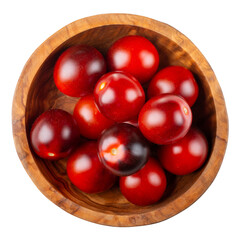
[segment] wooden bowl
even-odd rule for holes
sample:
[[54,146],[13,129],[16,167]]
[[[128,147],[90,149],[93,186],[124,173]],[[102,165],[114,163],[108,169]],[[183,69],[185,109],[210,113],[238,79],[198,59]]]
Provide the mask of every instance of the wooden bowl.
[[[26,64],[18,81],[13,101],[12,118],[14,140],[18,155],[25,169],[39,190],[50,200],[64,210],[80,218],[100,224],[116,226],[132,226],[152,224],[170,218],[188,207],[202,195],[213,181],[221,165],[227,144],[228,130],[228,119],[223,94],[213,71],[205,58],[192,42],[177,30],[166,24],[155,20],[140,16],[125,14],[104,14],[81,19],[66,26],[47,39],[32,55]],[[29,132],[34,119],[49,108],[60,108],[72,113],[75,104],[78,99],[66,96],[59,92],[53,81],[53,70],[56,60],[63,51],[70,46],[78,44],[87,44],[95,47],[105,55],[110,45],[116,40],[127,35],[140,35],[149,39],[158,48],[161,59],[160,68],[170,65],[179,65],[184,66],[191,70],[195,76],[199,85],[200,91],[199,97],[193,108],[193,124],[198,126],[205,134],[208,140],[210,148],[208,159],[204,166],[199,170],[186,176],[168,176],[168,186],[164,197],[156,204],[144,207],[135,206],[127,201],[121,194],[117,186],[106,192],[98,194],[85,194],[70,183],[66,173],[66,159],[54,162],[42,160],[34,154],[29,145]]]

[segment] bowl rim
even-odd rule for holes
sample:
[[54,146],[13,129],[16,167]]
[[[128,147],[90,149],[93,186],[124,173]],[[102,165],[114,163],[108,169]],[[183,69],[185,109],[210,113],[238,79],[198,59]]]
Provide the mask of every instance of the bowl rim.
[[[59,30],[42,43],[34,52],[30,57],[24,67],[18,81],[14,95],[12,109],[12,125],[14,142],[17,153],[26,171],[34,183],[43,194],[50,200],[58,206],[73,215],[78,217],[95,223],[112,226],[134,226],[145,225],[159,222],[167,219],[179,213],[194,203],[208,188],[216,177],[224,157],[228,139],[228,117],[223,94],[215,75],[209,64],[203,55],[193,43],[184,35],[176,29],[165,23],[149,18],[137,15],[127,14],[116,14],[104,14],[96,15],[80,19],[69,24]],[[97,212],[85,207],[79,205],[67,198],[46,180],[32,157],[28,142],[25,123],[25,113],[27,101],[27,95],[35,75],[48,56],[64,42],[76,35],[87,30],[108,25],[129,25],[144,28],[160,34],[174,42],[187,52],[196,63],[200,63],[198,66],[208,83],[213,97],[214,104],[216,111],[216,134],[214,146],[208,163],[198,178],[188,190],[181,195],[169,202],[166,206],[162,206],[156,209],[139,214],[131,214],[123,215],[115,213],[111,213]]]

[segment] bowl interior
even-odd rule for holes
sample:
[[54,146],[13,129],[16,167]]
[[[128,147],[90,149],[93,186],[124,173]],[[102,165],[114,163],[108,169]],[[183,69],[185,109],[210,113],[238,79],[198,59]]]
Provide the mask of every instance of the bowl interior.
[[[214,104],[210,88],[203,74],[198,67],[197,63],[193,61],[189,54],[169,39],[157,33],[147,29],[128,25],[109,25],[87,30],[69,39],[53,52],[48,57],[40,68],[32,82],[27,101],[26,112],[26,124],[28,137],[33,122],[40,114],[49,109],[54,108],[59,108],[72,113],[78,98],[71,98],[59,92],[54,83],[53,78],[53,70],[56,60],[63,51],[70,46],[80,44],[87,44],[95,47],[105,55],[108,49],[113,42],[122,37],[128,35],[140,35],[146,37],[156,46],[159,51],[161,62],[159,69],[169,65],[178,65],[186,67],[193,73],[199,85],[200,91],[197,101],[192,108],[193,114],[193,124],[203,131],[208,140],[210,146],[209,155],[210,157],[216,133],[216,117]],[[178,197],[190,188],[200,175],[208,163],[208,162],[199,170],[191,174],[184,176],[174,176],[167,173],[168,181],[168,186],[164,197],[156,204],[144,207],[138,207],[128,202],[121,194],[118,188],[117,184],[109,191],[97,194],[86,194],[77,189],[69,180],[66,173],[66,159],[61,160],[54,162],[42,160],[32,150],[32,154],[40,170],[55,189],[60,192],[67,198],[80,205],[95,211],[118,214],[137,214],[153,210],[167,204]]]

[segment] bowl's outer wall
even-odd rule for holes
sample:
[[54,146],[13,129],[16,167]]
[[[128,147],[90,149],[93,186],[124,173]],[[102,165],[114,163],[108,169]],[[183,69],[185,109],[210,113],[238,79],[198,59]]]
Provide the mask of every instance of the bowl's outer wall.
[[[173,216],[188,207],[202,195],[213,181],[219,169],[223,159],[227,143],[228,131],[228,121],[225,103],[221,89],[210,66],[202,54],[191,41],[178,31],[166,24],[140,16],[125,14],[104,14],[81,19],[66,26],[47,39],[30,57],[24,68],[17,84],[13,101],[12,118],[14,141],[19,158],[30,177],[42,193],[59,207],[76,216],[96,223],[115,226],[132,226],[149,224],[161,221]],[[194,124],[202,130],[207,137],[210,146],[209,159],[202,169],[192,174],[182,177],[168,176],[169,187],[163,199],[157,204],[146,207],[138,207],[128,203],[116,187],[106,193],[89,195],[83,193],[74,187],[67,178],[65,169],[66,159],[55,162],[45,161],[39,158],[32,152],[28,143],[28,135],[32,123],[39,114],[50,108],[61,108],[71,112],[77,99],[65,96],[57,90],[52,80],[52,71],[56,60],[63,50],[72,45],[81,43],[91,45],[96,47],[105,54],[107,49],[116,39],[129,34],[135,34],[144,36],[151,40],[159,50],[161,61],[160,68],[170,65],[181,65],[187,67],[193,72],[200,87],[200,96],[193,108],[194,117]]]

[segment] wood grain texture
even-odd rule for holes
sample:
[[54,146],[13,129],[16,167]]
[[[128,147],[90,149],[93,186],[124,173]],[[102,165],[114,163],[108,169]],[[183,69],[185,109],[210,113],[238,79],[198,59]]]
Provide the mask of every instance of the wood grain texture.
[[[104,14],[81,19],[68,25],[57,32],[44,42],[30,57],[24,68],[17,84],[13,101],[12,114],[13,135],[18,155],[25,169],[35,184],[44,195],[57,205],[66,211],[80,218],[100,224],[116,226],[133,226],[150,224],[162,221],[175,215],[189,206],[203,194],[215,178],[223,159],[227,143],[228,133],[228,119],[223,95],[213,71],[204,57],[192,42],[177,30],[166,24],[140,16],[125,14]],[[56,59],[67,47],[78,44],[87,44],[95,47],[105,55],[108,48],[114,41],[125,35],[140,35],[146,37],[158,48],[161,60],[160,68],[170,65],[178,65],[185,66],[193,72],[198,82],[200,89],[200,95],[193,108],[193,124],[199,127],[206,135],[210,146],[210,150],[207,162],[201,169],[187,176],[176,177],[168,174],[168,187],[166,193],[159,203],[145,207],[138,207],[128,202],[121,194],[117,185],[107,192],[96,194],[87,194],[83,193],[71,184],[66,174],[66,159],[53,162],[42,160],[31,151],[28,141],[29,131],[34,120],[43,112],[51,108],[61,108],[71,113],[78,98],[72,98],[64,95],[58,91],[53,82],[53,69]]]

